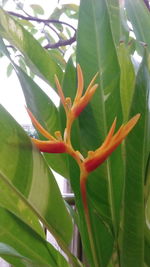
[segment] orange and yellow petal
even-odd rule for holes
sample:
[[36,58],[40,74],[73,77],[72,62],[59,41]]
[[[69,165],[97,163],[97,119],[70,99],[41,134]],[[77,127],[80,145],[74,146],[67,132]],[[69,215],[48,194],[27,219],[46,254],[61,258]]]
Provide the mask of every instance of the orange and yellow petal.
[[32,138],[32,140],[35,145],[41,152],[52,153],[65,153],[67,151],[66,146],[66,144],[62,141],[63,142],[59,141],[54,141],[56,142],[50,141],[43,141],[36,139]]
[[114,121],[110,130],[103,144],[94,152],[90,154],[92,156],[90,156],[86,159],[85,159],[84,163],[83,163],[86,170],[89,173],[94,170],[104,162],[111,154],[121,143],[133,128],[136,124],[140,117],[140,114],[137,114],[127,123],[126,124],[121,126],[115,135],[113,135],[116,123],[116,120]]
[[96,83],[89,91],[88,94],[86,94],[81,98],[80,99],[76,105],[74,107],[73,105],[72,111],[74,115],[75,118],[79,116],[80,114],[88,104],[91,99],[93,96],[98,86]]
[[77,64],[77,71],[78,85],[77,92],[75,97],[74,102],[75,103],[81,98],[83,90],[84,84],[84,80],[82,70],[79,64]]
[[42,126],[36,119],[32,113],[27,107],[26,109],[31,120],[33,124],[40,133],[45,137],[50,140],[55,140],[55,138],[45,130]]
[[55,81],[59,96],[62,103],[65,108],[65,103],[66,99],[64,95],[63,91],[58,78],[56,74],[55,77]]

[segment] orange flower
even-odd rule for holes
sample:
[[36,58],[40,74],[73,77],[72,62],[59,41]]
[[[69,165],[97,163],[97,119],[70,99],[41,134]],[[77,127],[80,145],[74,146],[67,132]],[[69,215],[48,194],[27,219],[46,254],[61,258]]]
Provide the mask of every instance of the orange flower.
[[98,84],[93,85],[98,73],[94,76],[89,85],[84,95],[82,96],[84,86],[84,82],[82,70],[79,64],[77,64],[77,72],[78,82],[78,86],[75,98],[73,104],[71,102],[71,98],[69,97],[65,98],[62,88],[56,75],[55,76],[55,81],[61,101],[65,109],[66,113],[66,115],[70,115],[68,114],[69,112],[72,118],[73,119],[77,118],[90,101],[98,86]]
[[85,170],[89,173],[94,170],[105,161],[108,157],[119,145],[129,133],[135,125],[139,119],[140,115],[141,114],[137,114],[128,122],[124,125],[121,126],[118,131],[114,134],[116,123],[116,118],[114,121],[106,138],[102,145],[96,150],[94,151],[90,151],[87,158],[85,160],[83,164],[84,164]]
[[35,144],[38,149],[42,152],[55,153],[65,153],[67,148],[65,143],[64,142],[61,137],[61,133],[59,132],[54,133],[57,135],[58,139],[54,137],[44,129],[41,125],[36,119],[32,113],[28,108],[27,111],[33,124],[42,135],[46,137],[50,141],[43,141],[36,139],[32,138],[33,143]]

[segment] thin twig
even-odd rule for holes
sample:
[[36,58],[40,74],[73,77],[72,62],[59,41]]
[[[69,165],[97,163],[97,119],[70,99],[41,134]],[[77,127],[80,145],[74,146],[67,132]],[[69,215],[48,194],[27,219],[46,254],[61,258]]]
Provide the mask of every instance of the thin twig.
[[44,23],[45,26],[47,26],[52,29],[56,33],[55,29],[49,25],[50,23],[57,24],[62,24],[67,26],[74,30],[74,36],[70,38],[67,40],[62,40],[57,32],[57,36],[61,39],[59,41],[53,44],[48,43],[46,46],[43,47],[46,49],[53,49],[58,48],[62,46],[70,45],[74,42],[76,41],[76,30],[73,26],[66,22],[55,19],[42,19],[35,17],[28,15],[30,16],[26,16],[16,13],[17,12],[8,11],[9,14],[16,17],[29,21],[34,21],[40,23]]
[[76,41],[76,35],[74,35],[74,36],[67,40],[60,40],[56,43],[52,44],[48,44],[45,46],[43,47],[46,49],[50,49],[48,48],[52,49],[57,48],[61,46],[71,45],[72,43]]
[[67,26],[71,28],[76,32],[76,30],[73,26],[66,22],[55,19],[41,19],[36,17],[30,16],[26,16],[19,14],[15,12],[10,11],[6,11],[11,15],[19,18],[21,18],[25,20],[31,21],[42,22],[45,24],[49,23],[62,24]]
[[149,11],[150,11],[150,5],[149,0],[144,0],[144,2]]

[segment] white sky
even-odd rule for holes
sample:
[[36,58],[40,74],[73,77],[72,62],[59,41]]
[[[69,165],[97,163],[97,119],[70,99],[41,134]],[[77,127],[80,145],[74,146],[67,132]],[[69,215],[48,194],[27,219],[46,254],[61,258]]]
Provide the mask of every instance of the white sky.
[[[26,124],[31,123],[26,111],[24,107],[25,103],[24,97],[21,88],[20,84],[16,75],[14,71],[11,76],[8,78],[6,75],[7,65],[8,67],[9,61],[6,57],[3,57],[0,61],[0,82],[1,86],[0,91],[0,102],[17,121],[18,123],[22,124]],[[27,1],[24,1],[27,7],[30,4],[40,4],[46,11],[48,10],[45,15],[49,15],[51,11],[55,8],[56,5],[58,5],[58,0],[49,0],[51,1],[43,0],[25,0]],[[38,84],[40,83],[41,88],[45,90],[46,92],[50,92],[50,90],[49,86],[45,83],[38,80]],[[60,0],[59,3],[60,4],[74,3],[79,4],[79,0]],[[14,8],[13,1],[10,0],[6,6],[7,10],[16,11]],[[57,99],[55,95],[53,99],[56,99],[57,104],[58,102],[58,97]],[[27,8],[26,11],[28,11]]]

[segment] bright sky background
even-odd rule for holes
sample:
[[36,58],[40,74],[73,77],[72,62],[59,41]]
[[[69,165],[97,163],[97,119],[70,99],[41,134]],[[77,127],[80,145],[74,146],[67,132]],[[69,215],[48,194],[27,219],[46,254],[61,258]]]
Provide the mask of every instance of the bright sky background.
[[[1,86],[0,91],[0,102],[17,121],[18,123],[22,124],[26,124],[31,123],[26,111],[24,107],[25,103],[24,97],[21,88],[20,84],[17,77],[13,71],[12,75],[8,78],[6,75],[7,65],[8,67],[9,61],[6,57],[3,57],[0,61],[0,82]],[[58,0],[49,0],[51,1],[43,0],[26,0],[25,2],[24,0],[26,7],[30,4],[40,4],[45,10],[45,17],[50,14],[53,10],[58,4]],[[41,87],[45,91],[49,94],[51,89],[50,88],[47,84],[43,82],[38,79],[38,83]],[[4,7],[8,9],[6,10],[16,11],[14,8],[13,1],[9,0],[7,5]],[[60,0],[59,3],[60,4],[74,3],[79,4],[79,0]],[[53,99],[58,103],[58,99],[55,94],[54,95]],[[24,9],[28,12],[26,8]],[[51,94],[52,96],[52,91]]]

